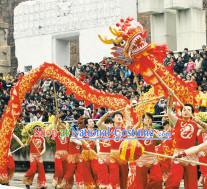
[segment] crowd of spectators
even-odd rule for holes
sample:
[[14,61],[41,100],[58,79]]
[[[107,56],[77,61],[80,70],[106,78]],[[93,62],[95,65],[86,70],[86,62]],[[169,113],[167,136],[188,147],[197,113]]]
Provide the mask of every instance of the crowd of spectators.
[[[56,81],[50,79],[38,81],[34,86],[30,94],[26,94],[24,103],[23,104],[23,110],[21,118],[21,122],[27,122],[38,121],[36,120],[47,122],[51,120],[56,111],[55,104],[55,99],[54,90],[57,94],[57,99],[58,109],[62,111],[64,114],[62,118],[64,121],[77,120],[82,114],[90,114],[91,118],[97,119],[104,114],[106,110],[103,108],[94,109],[92,104],[87,107],[84,107],[84,102],[76,100],[73,95],[67,96],[65,92],[66,91],[65,87],[60,84]],[[115,62],[110,58],[104,58],[101,62],[97,63],[91,62],[83,65],[79,62],[77,66],[65,67],[69,72],[82,81],[95,88],[107,92],[121,94],[132,100],[138,100],[140,94],[149,90],[150,86],[146,84],[140,75],[136,76],[124,66],[121,65]],[[207,88],[207,49],[205,45],[199,50],[189,52],[187,48],[184,49],[184,52],[180,52],[176,54],[170,51],[164,61],[165,68],[174,72],[179,77],[188,82],[195,81],[198,86],[198,90],[203,91],[205,95]],[[7,76],[0,75],[0,117],[5,109],[9,99],[10,90],[13,85],[18,79],[19,75],[14,78],[10,75],[5,75]],[[166,108],[166,101],[160,100],[155,107],[155,114],[162,114]],[[203,101],[203,106],[207,108],[207,96]]]
[[187,47],[184,50],[184,52],[179,52],[176,56],[173,52],[169,52],[166,57],[164,61],[164,64],[169,70],[174,71],[177,76],[181,78],[185,81],[188,82],[192,81],[196,81],[196,82],[198,86],[198,90],[205,91],[207,91],[207,49],[205,45],[203,45],[202,50],[197,50],[189,52]]
[[202,49],[189,52],[188,48],[185,48],[183,52],[179,52],[176,54],[172,53],[174,52],[169,52],[166,57],[164,61],[164,65],[165,65],[167,69],[174,72],[178,77],[185,81],[189,86],[193,82],[197,84],[197,87],[198,91],[202,91],[202,98],[200,107],[200,111],[207,111],[207,59],[207,49],[206,45],[202,45]]

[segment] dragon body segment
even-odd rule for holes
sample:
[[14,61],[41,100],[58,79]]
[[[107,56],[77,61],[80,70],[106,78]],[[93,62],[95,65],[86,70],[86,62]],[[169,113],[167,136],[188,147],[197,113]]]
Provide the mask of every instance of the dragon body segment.
[[8,183],[7,162],[8,164],[8,153],[14,127],[21,114],[22,108],[22,104],[25,98],[26,93],[30,92],[34,84],[39,80],[51,78],[52,79],[58,81],[65,86],[67,90],[66,93],[69,94],[73,94],[78,99],[84,100],[86,104],[92,103],[98,107],[104,107],[109,108],[114,110],[118,109],[123,108],[129,104],[131,104],[129,100],[121,95],[102,92],[80,81],[67,71],[54,64],[44,63],[39,68],[32,70],[27,74],[20,78],[16,84],[15,84],[11,90],[9,103],[0,120],[0,147],[1,145],[0,152],[0,183]]

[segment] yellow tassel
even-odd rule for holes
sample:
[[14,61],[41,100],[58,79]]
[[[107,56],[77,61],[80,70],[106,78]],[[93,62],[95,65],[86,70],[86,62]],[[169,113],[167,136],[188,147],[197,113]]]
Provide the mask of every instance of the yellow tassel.
[[131,141],[131,143],[130,156],[129,161],[134,161],[134,155],[137,143],[137,142],[138,141],[135,140]]
[[128,145],[128,141],[123,141],[121,147],[121,151],[120,158],[121,160],[125,160],[126,153]]
[[89,150],[83,150],[81,154],[81,156],[84,161],[88,161],[89,159]]
[[89,150],[89,159],[92,160],[97,159],[97,155],[95,151],[93,150]]

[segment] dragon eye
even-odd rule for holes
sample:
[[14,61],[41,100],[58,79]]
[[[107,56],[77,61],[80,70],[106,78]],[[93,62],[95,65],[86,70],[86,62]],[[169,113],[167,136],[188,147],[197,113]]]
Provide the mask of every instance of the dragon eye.
[[124,46],[125,45],[125,41],[123,39],[120,43],[121,46]]

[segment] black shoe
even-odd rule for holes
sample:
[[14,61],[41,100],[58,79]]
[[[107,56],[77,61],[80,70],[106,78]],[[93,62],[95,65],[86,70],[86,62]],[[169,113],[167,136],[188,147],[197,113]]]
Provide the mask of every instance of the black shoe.
[[5,185],[9,186],[9,183],[5,183],[1,185]]
[[30,185],[26,185],[26,189],[30,189]]

